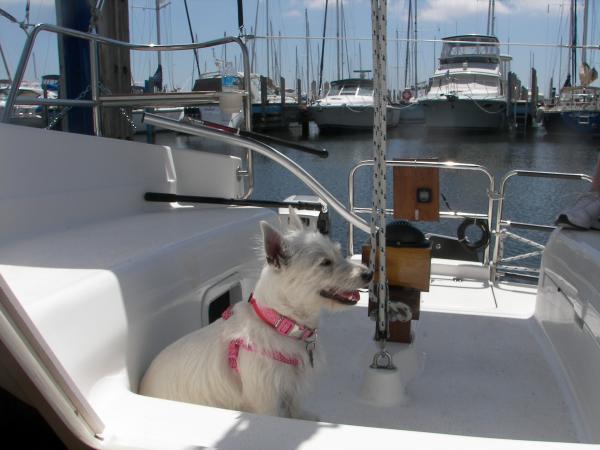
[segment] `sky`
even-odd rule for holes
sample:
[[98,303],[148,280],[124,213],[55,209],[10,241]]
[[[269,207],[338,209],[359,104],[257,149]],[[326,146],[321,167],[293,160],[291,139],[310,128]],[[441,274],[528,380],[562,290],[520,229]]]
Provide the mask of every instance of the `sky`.
[[[559,51],[556,45],[568,42],[569,0],[496,0],[495,34],[502,44],[501,52],[512,56],[512,69],[526,86],[530,85],[530,66],[537,68],[540,92],[548,93],[551,77],[555,86],[563,83],[567,72],[567,50]],[[248,46],[254,58],[255,72],[266,75],[267,34],[283,39],[270,39],[269,59],[277,59],[277,65],[269,65],[269,76],[280,72],[289,87],[297,77],[306,80],[306,13],[310,34],[309,57],[310,79],[318,79],[318,58],[321,51],[323,27],[326,0],[268,0],[271,32],[266,33],[266,0],[244,0],[245,30],[259,36]],[[354,70],[371,68],[371,1],[367,0],[329,0],[323,79],[328,80],[355,75]],[[413,0],[417,5],[417,77],[421,83],[433,75],[441,47],[440,43],[430,41],[458,34],[487,33],[488,0]],[[237,0],[187,0],[195,39],[202,41],[214,39],[225,34],[238,36]],[[388,0],[388,89],[404,89],[404,79],[408,0]],[[187,43],[191,40],[183,0],[161,0],[160,18],[162,43]],[[155,0],[129,0],[130,41],[137,43],[157,42]],[[192,52],[179,52],[163,56],[164,80],[169,88],[188,89],[196,76]],[[58,73],[58,55],[56,38],[48,33],[40,36],[35,48],[35,64],[29,63],[26,79],[33,80],[44,74]],[[16,25],[0,17],[0,43],[7,59],[10,71],[14,73],[26,34]],[[200,51],[200,68],[203,73],[217,70],[216,62],[225,58],[241,69],[240,52],[234,45]],[[154,73],[157,65],[156,54],[133,52],[131,61],[134,81],[140,83]],[[31,0],[30,23],[56,23],[54,0]],[[590,0],[588,31],[588,44],[598,46],[600,39],[599,27],[600,1]],[[343,23],[347,40],[342,44],[343,73],[337,73],[336,3],[343,4]],[[25,0],[0,0],[0,7],[20,20],[25,18]],[[600,65],[598,50],[588,51],[588,61],[591,66]],[[578,30],[582,30],[583,0],[577,0],[580,13]],[[7,76],[4,66],[0,64],[0,78]],[[414,72],[411,61],[410,74]]]

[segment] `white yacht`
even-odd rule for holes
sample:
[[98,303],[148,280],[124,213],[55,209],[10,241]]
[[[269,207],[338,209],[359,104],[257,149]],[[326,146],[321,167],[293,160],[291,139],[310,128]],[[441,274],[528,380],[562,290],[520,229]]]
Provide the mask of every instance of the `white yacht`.
[[507,105],[506,91],[509,57],[501,56],[498,40],[495,36],[477,35],[461,35],[443,38],[444,41],[438,67],[430,81],[429,92],[418,100],[424,111],[426,127],[435,129],[484,130],[499,130],[507,125],[506,115]]
[[[317,100],[308,107],[310,117],[318,126],[320,131],[338,130],[342,129],[351,130],[372,130],[374,118],[373,99],[373,80],[364,78],[352,78],[332,81],[325,97]],[[400,109],[393,106],[387,106],[387,127],[394,127],[398,125],[400,114]]]

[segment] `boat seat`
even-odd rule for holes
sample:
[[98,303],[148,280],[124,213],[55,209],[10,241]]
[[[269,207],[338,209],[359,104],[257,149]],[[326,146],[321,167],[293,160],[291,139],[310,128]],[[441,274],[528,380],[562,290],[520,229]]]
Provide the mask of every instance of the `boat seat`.
[[[220,284],[225,291],[244,282],[245,272],[256,272],[257,259],[254,250],[260,232],[259,221],[273,219],[274,213],[260,208],[210,207],[140,214],[84,226],[0,247],[0,272],[26,312],[82,392],[87,394],[99,377],[99,370],[106,375],[126,368],[133,391],[148,363],[161,349],[182,335],[207,323],[207,305],[220,291],[206,299],[206,293]],[[252,286],[239,286],[245,293]]]
[[277,221],[277,213],[263,208],[208,205],[188,206],[145,202],[143,196],[148,191],[227,197],[235,197],[240,182],[238,175],[239,159],[227,156],[132,142],[32,129],[0,124],[0,217],[0,288],[15,302],[27,321],[35,327],[70,380],[71,387],[89,399],[95,384],[103,378],[123,373],[124,387],[134,392],[148,364],[160,350],[181,336],[208,323],[209,307],[213,301],[227,295],[226,302],[238,301],[250,293],[261,264],[256,254],[261,220]]

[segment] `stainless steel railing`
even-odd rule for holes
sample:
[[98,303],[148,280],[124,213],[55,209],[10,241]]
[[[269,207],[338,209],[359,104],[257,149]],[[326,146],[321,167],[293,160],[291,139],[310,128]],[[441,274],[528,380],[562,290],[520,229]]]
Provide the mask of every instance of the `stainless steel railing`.
[[[552,232],[556,227],[542,224],[535,224],[513,221],[504,219],[504,210],[507,186],[509,181],[515,177],[558,179],[592,182],[592,177],[586,174],[553,172],[525,170],[512,170],[505,174],[500,183],[500,188],[496,198],[498,202],[495,214],[495,224],[493,229],[494,241],[493,262],[491,268],[490,278],[493,280],[497,279],[499,272],[515,272],[517,275],[535,277],[539,274],[539,270],[523,266],[515,266],[506,264],[540,255],[544,249],[544,245],[510,232],[509,228],[525,229],[546,232]],[[505,238],[511,238],[536,249],[535,251],[505,258],[503,254],[503,243]]]
[[[209,41],[198,43],[164,45],[148,44],[137,44],[121,41],[106,37],[50,24],[37,24],[29,31],[6,101],[4,113],[1,121],[9,123],[14,105],[34,105],[76,107],[92,107],[94,130],[95,135],[101,135],[101,107],[106,106],[114,107],[133,106],[177,106],[202,103],[218,100],[219,94],[212,92],[162,93],[142,95],[101,95],[99,79],[98,46],[101,44],[123,48],[133,51],[163,52],[192,50],[234,43],[241,48],[244,71],[244,102],[245,124],[247,130],[252,130],[252,106],[249,51],[241,38],[229,36]],[[42,32],[48,32],[77,38],[88,41],[90,53],[90,100],[84,99],[19,99],[17,95],[37,37]],[[247,149],[246,160],[247,191],[245,197],[250,196],[254,186],[252,153]]]
[[[508,181],[517,176],[571,180],[592,182],[592,178],[585,174],[537,171],[527,170],[513,170],[504,175],[500,183],[500,188],[497,193],[494,189],[494,177],[488,169],[481,165],[449,162],[440,162],[409,160],[396,160],[387,162],[388,167],[427,167],[451,170],[466,170],[480,172],[486,175],[489,182],[487,191],[488,205],[487,212],[482,213],[466,212],[440,211],[440,218],[480,218],[487,219],[490,226],[493,241],[485,248],[483,263],[490,271],[490,281],[494,282],[498,280],[500,275],[509,274],[517,275],[532,279],[536,278],[539,271],[529,267],[509,264],[539,255],[545,249],[544,245],[510,231],[509,228],[540,231],[549,233],[554,230],[556,226],[550,225],[520,222],[504,218],[504,210]],[[361,214],[371,213],[371,209],[355,206],[355,174],[362,167],[373,166],[372,160],[358,162],[351,170],[348,177],[348,197],[349,209],[352,213]],[[503,244],[504,238],[510,238],[532,247],[536,250],[505,258]],[[348,233],[348,252],[354,255],[354,232],[352,223],[350,223]],[[393,209],[388,209],[384,212],[388,215],[393,215]],[[493,252],[490,258],[491,247]]]
[[272,160],[286,169],[302,182],[350,224],[368,233],[371,229],[366,221],[349,210],[332,194],[298,164],[275,149],[264,143],[237,135],[200,125],[187,124],[176,120],[163,117],[153,114],[145,114],[144,121],[152,125],[179,132],[208,138],[226,143],[243,146]]
[[[488,188],[488,209],[487,214],[479,214],[475,213],[446,211],[440,212],[440,217],[451,218],[463,218],[467,217],[480,218],[486,218],[491,225],[494,205],[494,177],[488,169],[483,166],[474,164],[457,163],[449,161],[445,162],[429,161],[422,161],[411,159],[404,160],[393,160],[385,162],[387,167],[410,167],[433,168],[453,170],[474,171],[482,173],[487,177],[489,183]],[[349,210],[355,213],[371,213],[371,208],[358,207],[355,205],[354,182],[355,175],[358,170],[363,167],[373,166],[373,160],[367,160],[357,163],[351,170],[348,177],[348,196]],[[354,231],[351,223],[348,232],[348,253],[354,254]],[[484,252],[484,264],[489,265],[489,254],[488,247]],[[386,209],[386,215],[392,215],[393,209]]]

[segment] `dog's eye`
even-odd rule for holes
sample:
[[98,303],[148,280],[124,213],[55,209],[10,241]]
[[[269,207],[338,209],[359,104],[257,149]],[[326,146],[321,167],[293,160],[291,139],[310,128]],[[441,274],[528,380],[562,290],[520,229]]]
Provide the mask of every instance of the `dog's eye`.
[[324,266],[324,267],[333,265],[332,264],[332,260],[330,259],[325,259],[321,261],[320,266]]

